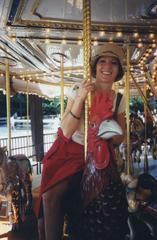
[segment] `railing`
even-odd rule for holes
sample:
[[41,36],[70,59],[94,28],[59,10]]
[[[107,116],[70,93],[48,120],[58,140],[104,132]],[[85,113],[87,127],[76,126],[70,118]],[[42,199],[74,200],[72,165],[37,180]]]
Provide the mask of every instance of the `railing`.
[[[32,142],[32,136],[30,135],[28,136],[24,136],[12,137],[11,140],[11,147],[12,145],[11,151],[11,155],[20,154],[24,154],[28,157],[31,157],[33,154],[33,148],[34,146]],[[53,142],[55,135],[54,133],[47,133],[45,134],[44,135],[44,152],[47,152],[48,148],[49,149]],[[7,138],[3,138],[1,139],[0,140],[0,147],[7,146],[7,142],[8,140]]]
[[0,120],[0,125],[3,125],[7,123],[7,118],[5,117],[1,117]]
[[[25,154],[31,161],[33,166],[37,165],[36,161],[36,157],[33,152],[33,148],[34,146],[32,142],[32,136],[30,135],[26,136],[22,136],[14,137],[11,138],[11,155],[21,154]],[[44,137],[44,152],[47,152],[50,147],[52,144],[54,140],[54,138],[56,134],[54,133],[47,133],[43,135]],[[3,138],[1,139],[0,140],[0,147],[7,146],[7,142],[8,140],[7,138]],[[36,167],[38,168],[38,166]],[[38,169],[37,170],[38,173]]]

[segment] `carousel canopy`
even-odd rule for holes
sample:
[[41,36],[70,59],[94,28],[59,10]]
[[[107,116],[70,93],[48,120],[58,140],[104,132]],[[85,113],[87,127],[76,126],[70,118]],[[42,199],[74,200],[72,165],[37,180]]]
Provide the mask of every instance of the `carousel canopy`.
[[[6,63],[8,60],[12,90],[16,92],[25,92],[29,90],[29,93],[36,94],[42,97],[51,98],[60,92],[59,86],[61,82],[61,69],[64,74],[64,83],[67,88],[73,83],[80,82],[83,78],[83,7],[82,0],[0,0],[0,89],[5,90],[5,71]],[[145,66],[150,70],[154,87],[156,78],[155,71],[156,67],[157,43],[157,1],[151,0],[109,0],[91,0],[91,32],[92,52],[99,45],[105,42],[116,42],[126,50],[129,45],[130,57],[130,67],[140,86],[143,86],[145,79],[145,74],[142,67]],[[136,94],[137,92],[134,82],[130,80],[132,94]],[[124,89],[124,80],[116,83],[116,88]]]

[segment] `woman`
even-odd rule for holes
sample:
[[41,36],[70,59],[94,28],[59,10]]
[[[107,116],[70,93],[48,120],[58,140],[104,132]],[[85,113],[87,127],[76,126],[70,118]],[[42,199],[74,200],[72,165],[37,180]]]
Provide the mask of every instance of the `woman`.
[[[85,166],[84,151],[84,103],[88,93],[91,92],[92,97],[91,122],[93,121],[92,116],[92,112],[97,112],[100,118],[99,120],[103,120],[104,109],[108,109],[105,104],[103,93],[105,95],[105,99],[109,99],[110,112],[108,116],[112,116],[115,110],[117,96],[116,92],[111,89],[114,82],[120,80],[123,76],[123,67],[124,54],[122,48],[114,44],[107,43],[99,47],[92,61],[92,75],[96,80],[93,82],[85,81],[80,84],[76,84],[70,91],[67,106],[61,123],[61,127],[58,131],[58,137],[44,158],[41,187],[41,192],[39,201],[39,223],[43,222],[40,220],[44,215],[45,232],[46,240],[57,240],[61,239],[63,226],[64,216],[69,207],[67,200],[72,199],[74,204],[74,199],[68,196],[75,196],[78,201],[79,198],[79,190],[82,173]],[[113,152],[112,145],[114,144],[118,145],[122,142],[124,135],[118,135],[102,144],[102,150],[106,149],[108,153],[108,164],[107,164],[98,160],[97,166],[105,166],[105,174],[103,174],[102,182],[106,187],[109,183],[110,179],[110,174],[114,176],[117,181],[120,182],[116,169],[116,165],[114,161],[110,161],[110,152],[113,160]],[[125,129],[124,108],[124,98],[122,98],[116,115],[117,121],[123,130]],[[90,203],[97,195],[93,192],[89,198],[84,197],[84,208]],[[94,138],[91,131],[89,133],[89,153],[93,145]],[[81,240],[84,239],[84,231],[81,226],[77,226],[81,234]],[[113,174],[111,174],[112,170],[109,171],[109,177],[106,177],[106,165],[107,169],[113,167]],[[75,229],[74,224],[75,220],[73,218],[71,229]],[[79,201],[73,205],[79,209],[78,205]],[[74,239],[80,239],[80,236],[74,236]],[[85,175],[89,172],[86,166]],[[103,188],[99,186],[99,191]],[[84,192],[84,196],[89,195]],[[39,232],[41,232],[41,228],[39,226]],[[105,182],[103,178],[108,179]],[[99,169],[100,171],[103,172],[103,169]],[[91,240],[95,238],[87,238]],[[42,236],[41,239],[45,239]]]

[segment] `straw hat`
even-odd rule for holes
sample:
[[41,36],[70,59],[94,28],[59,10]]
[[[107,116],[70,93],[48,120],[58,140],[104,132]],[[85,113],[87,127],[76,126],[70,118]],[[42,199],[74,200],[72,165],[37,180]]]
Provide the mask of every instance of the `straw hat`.
[[124,71],[123,67],[125,63],[125,56],[123,48],[118,45],[114,43],[106,43],[102,45],[97,47],[93,55],[92,60],[91,69],[92,67],[92,74],[94,78],[95,76],[95,70],[98,59],[103,56],[109,56],[114,57],[118,59],[120,64],[120,73],[117,79],[115,80],[117,81],[121,79],[123,77]]

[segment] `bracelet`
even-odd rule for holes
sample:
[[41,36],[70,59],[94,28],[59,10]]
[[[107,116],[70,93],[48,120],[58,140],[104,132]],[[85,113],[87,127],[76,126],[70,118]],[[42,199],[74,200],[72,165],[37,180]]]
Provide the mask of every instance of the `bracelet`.
[[73,115],[72,111],[68,112],[72,115],[71,116],[78,120],[80,120],[80,117],[77,117],[74,113]]

